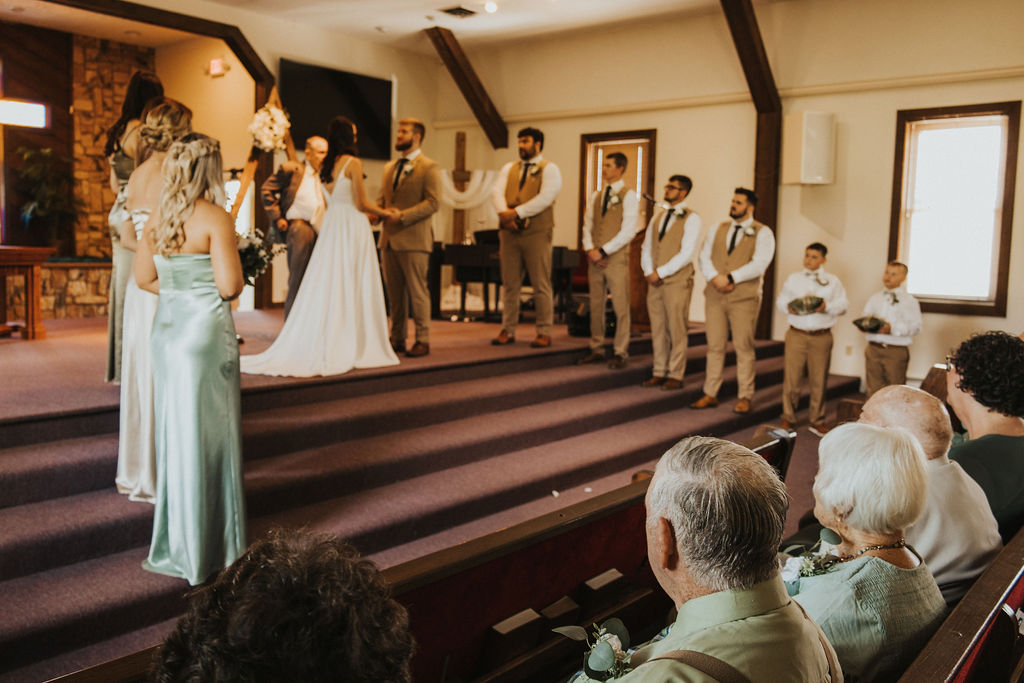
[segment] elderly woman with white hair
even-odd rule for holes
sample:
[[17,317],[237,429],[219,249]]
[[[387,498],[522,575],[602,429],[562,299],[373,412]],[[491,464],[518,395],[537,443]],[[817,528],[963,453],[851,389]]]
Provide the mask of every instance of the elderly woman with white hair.
[[821,627],[836,650],[847,681],[895,680],[915,657],[945,616],[945,603],[933,577],[917,552],[904,541],[904,530],[920,516],[926,501],[925,456],[916,438],[904,429],[888,429],[865,424],[845,424],[829,432],[819,444],[819,470],[814,482],[815,514],[836,547],[836,557],[824,563],[828,568],[821,574],[802,577],[790,592]]

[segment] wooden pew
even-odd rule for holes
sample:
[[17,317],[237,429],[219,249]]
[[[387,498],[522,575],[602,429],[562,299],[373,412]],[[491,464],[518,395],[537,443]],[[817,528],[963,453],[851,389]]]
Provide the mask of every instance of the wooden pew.
[[[538,612],[566,595],[583,604],[579,622],[588,625],[615,615],[623,619],[635,640],[647,639],[663,627],[671,602],[657,584],[647,562],[644,497],[650,480],[642,479],[619,489],[493,533],[384,570],[385,577],[393,585],[394,597],[407,607],[418,650],[413,661],[413,680],[419,682],[562,680],[582,662],[582,646],[542,628],[539,640],[509,661],[488,661],[491,626],[530,607]],[[78,683],[126,683],[144,680],[154,647],[56,679]],[[794,446],[795,434],[777,428],[763,427],[745,445],[764,457],[784,475]],[[609,599],[587,609],[584,582],[613,567],[625,578]]]
[[953,610],[899,681],[908,683],[946,681],[965,683],[999,682],[1010,680],[1010,673],[1020,663],[1022,642],[1015,611],[1024,608],[1024,529],[1021,529]]

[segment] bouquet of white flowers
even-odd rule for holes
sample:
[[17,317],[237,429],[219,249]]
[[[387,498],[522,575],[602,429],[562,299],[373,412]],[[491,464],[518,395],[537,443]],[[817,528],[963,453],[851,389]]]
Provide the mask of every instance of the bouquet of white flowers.
[[285,149],[285,137],[290,127],[290,123],[286,114],[279,108],[270,104],[266,104],[255,113],[253,121],[248,128],[253,137],[253,146],[265,152],[272,152],[277,149]]
[[257,228],[252,233],[244,235],[236,234],[238,252],[241,261],[244,281],[249,285],[253,285],[256,278],[264,272],[275,255],[285,249],[284,244],[271,244]]

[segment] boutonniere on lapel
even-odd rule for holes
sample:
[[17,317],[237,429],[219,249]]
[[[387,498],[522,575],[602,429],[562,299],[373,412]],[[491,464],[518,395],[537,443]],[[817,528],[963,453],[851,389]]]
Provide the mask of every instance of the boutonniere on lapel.
[[411,160],[408,160],[404,166],[401,173],[401,177],[403,180],[409,175],[410,175],[415,165],[416,161],[415,159]]
[[540,172],[541,168],[539,163],[532,163],[528,171],[528,175],[532,176],[536,176]]
[[620,203],[620,199],[618,194],[610,194],[608,201],[608,206],[610,207]]
[[897,292],[893,291],[887,291],[886,293],[890,300],[890,304],[893,305],[899,303],[899,299],[897,295]]
[[746,236],[751,237],[755,235],[755,231],[753,227],[749,225],[744,228],[743,233]]

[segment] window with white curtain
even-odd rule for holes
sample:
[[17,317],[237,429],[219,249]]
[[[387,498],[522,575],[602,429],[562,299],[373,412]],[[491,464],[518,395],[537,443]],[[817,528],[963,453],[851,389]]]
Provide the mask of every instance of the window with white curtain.
[[921,300],[923,311],[1004,316],[1009,275],[1009,250],[1012,227],[1013,200],[1021,102],[898,111],[890,247],[890,257],[908,265],[907,289]]

